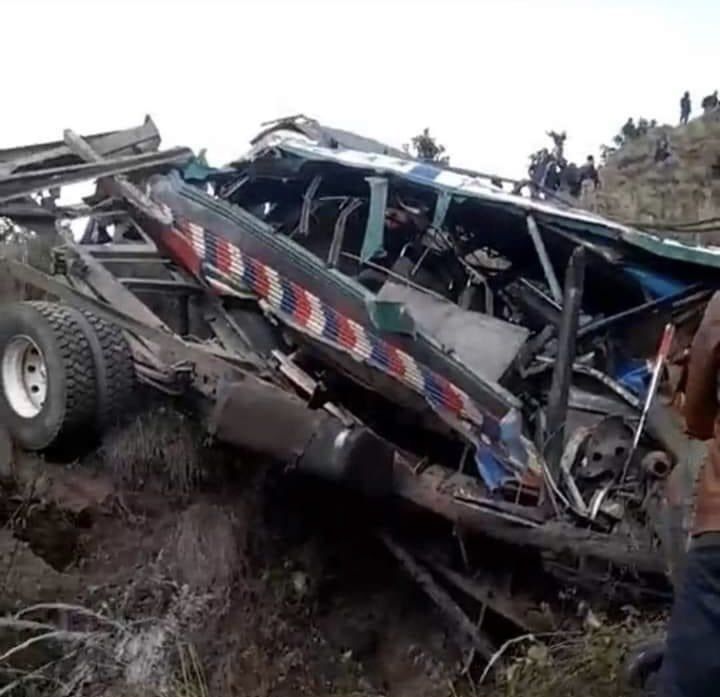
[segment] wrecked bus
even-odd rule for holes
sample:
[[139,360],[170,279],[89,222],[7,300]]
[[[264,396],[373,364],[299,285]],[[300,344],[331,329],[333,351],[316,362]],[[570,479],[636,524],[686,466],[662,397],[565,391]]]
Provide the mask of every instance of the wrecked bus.
[[[247,155],[224,167],[213,168],[184,148],[158,152],[160,138],[151,120],[136,129],[83,137],[66,130],[63,141],[0,152],[0,214],[39,235],[46,225],[63,233],[49,274],[7,257],[0,261],[7,273],[60,301],[6,306],[0,319],[1,390],[0,416],[21,448],[42,451],[88,427],[104,430],[133,406],[135,380],[171,395],[186,395],[211,437],[233,446],[262,453],[291,468],[350,485],[386,501],[401,500],[445,518],[462,529],[542,551],[550,567],[577,574],[589,558],[637,578],[665,573],[671,547],[665,491],[673,472],[700,457],[684,433],[676,402],[682,390],[683,357],[705,305],[715,286],[720,249],[665,239],[659,233],[631,228],[550,199],[531,198],[504,189],[484,175],[411,158],[389,146],[300,117],[276,121],[255,138]],[[97,181],[97,192],[77,207],[62,207],[51,191],[87,179]],[[84,222],[80,236],[69,235],[68,220]]]

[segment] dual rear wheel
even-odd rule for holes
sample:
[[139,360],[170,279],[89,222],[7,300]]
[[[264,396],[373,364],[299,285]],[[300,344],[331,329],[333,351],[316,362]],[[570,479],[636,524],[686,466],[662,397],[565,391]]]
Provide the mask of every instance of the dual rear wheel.
[[52,448],[80,449],[82,443],[89,442],[122,418],[133,405],[135,398],[135,370],[129,347],[120,329],[96,316],[59,303],[47,302],[20,302],[0,306],[0,422],[19,446],[27,450],[42,451]]

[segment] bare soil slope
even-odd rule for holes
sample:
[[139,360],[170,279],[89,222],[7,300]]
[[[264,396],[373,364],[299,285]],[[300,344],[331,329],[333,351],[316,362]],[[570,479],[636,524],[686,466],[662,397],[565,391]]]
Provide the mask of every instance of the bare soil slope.
[[[609,157],[606,164],[599,172],[601,186],[597,190],[587,189],[583,191],[582,205],[598,213],[617,220],[649,226],[660,224],[677,227],[693,222],[720,218],[720,112],[715,112],[678,127],[662,126],[650,130],[647,135],[633,139]],[[667,137],[671,155],[661,163],[654,159],[658,143],[663,136]],[[694,238],[699,242],[719,244],[720,232],[708,232]]]

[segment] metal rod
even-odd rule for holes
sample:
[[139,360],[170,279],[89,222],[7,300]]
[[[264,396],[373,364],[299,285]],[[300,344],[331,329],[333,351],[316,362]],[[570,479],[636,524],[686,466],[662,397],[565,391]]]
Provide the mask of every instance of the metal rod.
[[578,332],[578,339],[584,338],[590,335],[595,334],[611,326],[634,318],[639,315],[644,314],[667,305],[672,305],[679,301],[697,299],[698,302],[712,293],[711,289],[702,289],[702,284],[695,284],[671,295],[655,299],[611,316],[594,321],[584,325]]
[[342,252],[341,255],[384,274],[393,279],[416,290],[427,294],[444,301],[447,301],[447,298],[436,292],[410,280],[406,277],[371,261],[362,261],[359,256],[348,252]]
[[327,258],[327,263],[330,268],[335,268],[339,261],[344,240],[347,221],[350,215],[362,205],[362,200],[358,199],[349,199],[341,208],[335,224],[333,236]]
[[532,215],[527,215],[527,228],[536,250],[547,281],[554,299],[559,303],[562,301],[563,295],[556,274],[549,257],[545,246],[536,223]]
[[412,557],[408,551],[387,534],[380,532],[379,537],[388,549],[402,565],[409,574],[432,600],[459,632],[462,639],[462,643],[476,650],[485,660],[489,660],[495,652],[494,646],[478,628],[470,620],[462,609],[445,590],[437,584],[430,573]]
[[584,286],[586,254],[584,248],[578,247],[571,255],[566,272],[563,305],[558,340],[558,349],[549,396],[547,414],[546,457],[550,469],[556,480],[558,475],[563,451],[564,435],[573,365],[576,354],[576,338]]
[[588,428],[580,427],[572,434],[564,450],[560,463],[560,468],[564,476],[566,488],[579,513],[585,517],[588,513],[588,509],[586,504],[572,474],[572,468],[578,456],[581,447],[589,436],[590,432]]
[[541,625],[527,612],[533,608],[532,604],[523,598],[513,597],[502,589],[489,577],[478,576],[475,572],[472,578],[457,572],[429,556],[423,555],[422,560],[441,576],[467,595],[483,605],[487,605],[491,610],[505,618],[527,633]]
[[[145,214],[166,225],[171,225],[173,221],[172,215],[153,201],[142,190],[120,174],[116,176],[112,176],[110,180],[113,185],[110,189],[116,191],[129,202]],[[72,152],[91,163],[102,165],[104,161],[103,157],[94,150],[89,143],[70,129],[66,129],[63,134],[65,143]],[[112,174],[109,170],[105,176]]]
[[675,332],[674,324],[668,323],[664,329],[657,355],[652,375],[651,381],[643,408],[635,431],[632,445],[625,462],[621,479],[621,484],[626,476],[630,461],[638,445],[648,417],[649,411],[657,391],[663,367],[671,348]]
[[322,176],[316,175],[312,180],[304,193],[302,206],[298,234],[303,237],[307,237],[309,233],[310,215],[314,198],[322,182]]

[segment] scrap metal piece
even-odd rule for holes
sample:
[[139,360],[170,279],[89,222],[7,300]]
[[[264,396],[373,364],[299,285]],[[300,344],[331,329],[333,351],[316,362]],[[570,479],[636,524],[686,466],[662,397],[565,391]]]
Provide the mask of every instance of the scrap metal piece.
[[542,625],[533,622],[531,615],[532,607],[529,602],[519,600],[502,591],[488,579],[475,577],[471,578],[457,572],[441,563],[427,558],[423,558],[436,572],[469,597],[475,600],[512,623],[525,633],[542,630]]
[[24,197],[42,191],[69,184],[127,173],[151,172],[165,170],[170,167],[187,163],[193,156],[192,151],[186,148],[175,148],[167,151],[120,157],[109,160],[103,160],[15,174],[0,178],[0,202]]
[[[314,198],[322,182],[322,176],[316,175],[308,186],[303,196],[303,201],[301,211],[300,220],[298,228],[298,235],[304,237],[308,237],[309,231],[310,215]],[[231,195],[235,189],[224,194],[226,198]]]
[[518,373],[521,378],[526,378],[529,365],[532,361],[555,335],[556,329],[554,325],[548,324],[536,334],[526,341],[518,353],[514,361],[514,365]]
[[[622,384],[615,380],[605,373],[595,368],[575,362],[572,368],[574,373],[587,376],[597,380],[607,387],[625,401],[629,405],[638,410],[641,408],[641,402],[634,394],[625,388]],[[556,361],[553,360],[552,364],[557,365]]]
[[495,650],[493,645],[470,620],[462,609],[445,590],[440,587],[425,568],[417,562],[409,552],[386,533],[380,533],[379,537],[388,549],[403,566],[410,575],[433,601],[449,621],[454,625],[461,635],[461,642],[467,648],[476,650],[487,662],[493,657]]
[[644,456],[641,462],[641,467],[649,476],[659,479],[665,479],[669,474],[672,468],[672,462],[666,452],[662,451],[651,451]]
[[[104,157],[114,158],[157,151],[161,141],[157,127],[151,117],[147,115],[142,125],[134,128],[89,135],[84,138],[95,151]],[[63,140],[0,150],[0,179],[16,172],[30,168],[37,169],[38,165],[57,167],[78,163],[78,158]]]
[[[160,222],[169,225],[174,221],[171,214],[157,205],[136,186],[122,176],[115,176],[111,181],[110,190],[114,189],[122,197],[126,199],[139,210],[143,213]],[[89,162],[104,163],[104,158],[86,141],[70,129],[65,129],[64,134],[64,139],[69,148],[78,155]],[[179,149],[190,155],[184,158],[183,163],[187,162],[193,156],[191,151],[187,149]]]
[[68,242],[68,248],[71,255],[76,257],[76,261],[70,263],[71,275],[76,274],[104,300],[123,313],[136,318],[148,325],[170,332],[167,325],[128,289],[106,269],[104,265],[96,260],[84,250],[82,245],[75,245]]
[[246,176],[241,176],[225,188],[218,191],[217,194],[220,198],[230,200],[230,198],[250,181],[250,177]]
[[584,287],[586,251],[579,246],[570,257],[566,274],[563,307],[558,339],[558,350],[548,402],[547,417],[546,455],[549,468],[556,480],[562,455],[564,439],[564,430],[567,413],[570,385],[576,350],[576,337]]
[[588,513],[588,508],[581,494],[572,474],[572,468],[577,460],[582,447],[590,436],[590,429],[583,427],[577,428],[568,440],[560,462],[560,469],[563,475],[568,492],[579,513],[586,516]]
[[273,134],[278,131],[278,135],[289,132],[294,132],[332,149],[347,149],[367,153],[378,153],[390,155],[394,157],[407,159],[407,153],[384,143],[344,130],[327,126],[303,114],[297,114],[267,121],[260,125],[265,129],[250,141],[252,145],[256,146],[264,140],[272,140]]
[[527,228],[534,245],[544,272],[547,281],[556,302],[560,303],[564,297],[556,274],[539,231],[538,227],[533,216],[529,214],[527,216]]
[[327,259],[327,263],[330,268],[337,267],[342,250],[347,222],[351,214],[360,207],[363,203],[361,199],[354,198],[347,201],[342,205],[334,227],[334,231]]
[[555,328],[559,327],[561,315],[561,306],[525,278],[519,278],[517,282],[510,283],[503,291],[512,301],[513,306],[517,306],[526,320],[525,324],[532,327],[536,326],[539,328],[549,325]]
[[683,307],[689,304],[700,303],[714,291],[707,289],[703,289],[701,284],[695,284],[671,295],[664,296],[623,311],[611,316],[602,318],[588,323],[578,330],[578,339],[584,339],[602,332],[610,328],[629,321],[631,322],[644,315],[648,315],[653,311],[668,307],[672,308],[677,305]]
[[461,364],[486,379],[496,381],[504,374],[526,341],[529,333],[525,328],[479,312],[464,309],[444,298],[439,298],[392,281],[386,281],[378,294],[378,299],[403,304],[413,319],[415,325],[436,341]]
[[203,298],[203,317],[217,338],[226,349],[242,356],[250,363],[254,363],[259,371],[265,369],[265,361],[254,352],[252,342],[249,336],[227,311],[220,299],[213,296]]
[[652,375],[651,381],[641,415],[635,431],[631,450],[628,454],[623,471],[621,479],[621,484],[624,480],[632,457],[638,445],[647,420],[649,411],[659,385],[660,377],[662,370],[670,351],[675,333],[675,329],[674,325],[669,323],[665,327],[658,351]]
[[359,256],[348,252],[343,252],[340,254],[344,257],[368,267],[394,280],[403,285],[414,289],[420,292],[436,298],[440,300],[447,300],[444,296],[434,291],[414,282],[407,277],[400,274],[392,270],[384,267],[371,261],[362,261]]
[[433,229],[440,229],[444,222],[452,200],[452,196],[450,192],[446,191],[442,191],[437,194],[436,204],[431,225]]
[[365,177],[370,187],[370,203],[365,233],[360,255],[362,261],[364,262],[370,259],[383,248],[384,240],[385,216],[388,193],[388,180],[383,177]]
[[594,521],[596,519],[603,507],[604,502],[613,486],[614,482],[611,480],[601,488],[595,491],[591,499],[590,506],[589,504],[590,519]]
[[569,408],[582,412],[601,415],[618,414],[625,417],[636,416],[636,410],[623,401],[607,395],[586,390],[575,386],[571,386],[569,400]]
[[616,414],[613,414],[604,418],[594,427],[586,448],[586,461],[583,466],[578,472],[578,478],[586,480],[596,480],[601,477],[609,476],[614,480],[622,470],[632,446],[633,430],[625,421],[623,417]]
[[[277,369],[283,375],[302,393],[312,402],[318,393],[322,391],[322,385],[306,372],[289,356],[276,349],[271,352],[272,357],[277,363]],[[328,401],[323,401],[322,408],[326,411],[340,420],[347,426],[360,423],[359,419],[343,407]]]
[[488,498],[487,492],[478,479],[435,465],[428,465],[417,475],[410,464],[402,461],[397,463],[395,470],[395,493],[401,497],[416,503],[421,507],[427,509],[473,530],[482,532],[485,527],[502,522],[525,527],[538,527],[545,519],[543,512],[537,509],[506,502],[496,498]]

